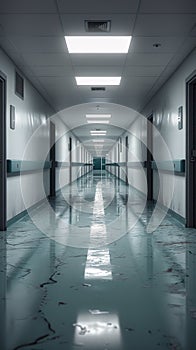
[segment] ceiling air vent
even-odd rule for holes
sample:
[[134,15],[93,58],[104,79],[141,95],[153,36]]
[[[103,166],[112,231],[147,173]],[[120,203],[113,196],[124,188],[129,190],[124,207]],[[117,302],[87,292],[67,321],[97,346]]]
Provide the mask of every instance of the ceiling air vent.
[[105,91],[106,90],[105,87],[91,87],[91,91]]
[[109,20],[95,20],[91,21],[89,20],[85,20],[85,30],[88,32],[110,32],[111,28],[111,21]]

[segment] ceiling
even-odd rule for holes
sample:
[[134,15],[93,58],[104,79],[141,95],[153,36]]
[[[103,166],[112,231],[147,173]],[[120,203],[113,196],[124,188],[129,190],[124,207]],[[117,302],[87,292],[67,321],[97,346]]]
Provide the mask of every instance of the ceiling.
[[[5,51],[50,104],[56,112],[68,107],[85,103],[111,103],[123,105],[141,111],[149,100],[174,71],[184,59],[196,46],[196,0],[101,0],[97,1],[89,0],[16,0],[0,0],[0,44]],[[132,35],[132,40],[128,54],[69,54],[64,39],[64,35],[86,35],[84,23],[87,20],[111,20],[111,35]],[[98,92],[92,92],[90,87],[76,86],[75,76],[92,76],[122,76],[120,86],[106,87],[106,91]],[[161,43],[159,47],[153,47],[154,43]]]
[[[100,103],[98,104],[94,102],[74,106],[63,110],[57,113],[58,117],[67,125],[72,132],[83,144],[91,153],[95,154],[100,153],[100,146],[101,148],[102,155],[107,154],[114,144],[119,138],[129,127],[138,115],[138,112],[128,107],[122,106],[118,104],[106,103]],[[109,124],[92,124],[88,124],[86,120],[86,114],[111,114],[111,118],[109,120]],[[106,136],[91,136],[90,131],[93,130],[102,130],[106,131]],[[102,144],[98,141],[105,139]],[[54,119],[56,116],[54,114]]]

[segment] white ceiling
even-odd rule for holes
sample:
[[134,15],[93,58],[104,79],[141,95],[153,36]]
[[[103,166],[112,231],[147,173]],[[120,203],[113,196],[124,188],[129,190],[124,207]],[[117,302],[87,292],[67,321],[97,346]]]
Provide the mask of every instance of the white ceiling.
[[[152,96],[176,69],[183,60],[196,46],[196,0],[101,0],[97,1],[89,0],[74,0],[70,1],[64,0],[0,0],[0,44],[7,53],[56,111],[72,106],[85,103],[111,103],[123,105],[141,111]],[[133,37],[128,54],[104,55],[69,54],[64,41],[64,35],[85,35],[84,20],[112,20],[111,35],[132,35]],[[78,75],[117,76],[122,75],[122,81],[120,87],[106,87],[106,92],[92,92],[89,87],[76,87],[74,76]],[[158,48],[153,47],[153,43],[162,43]]]

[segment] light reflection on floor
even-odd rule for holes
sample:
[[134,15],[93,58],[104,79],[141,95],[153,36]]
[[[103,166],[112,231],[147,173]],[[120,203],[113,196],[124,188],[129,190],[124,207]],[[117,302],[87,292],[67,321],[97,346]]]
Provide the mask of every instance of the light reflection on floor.
[[118,316],[114,314],[107,313],[102,312],[93,314],[87,313],[82,313],[78,315],[77,322],[73,325],[75,329],[74,342],[75,346],[80,346],[84,348],[89,350],[94,349],[98,350],[107,349],[111,348],[116,350],[121,348],[121,333]]
[[[87,279],[103,279],[112,280],[112,275],[110,257],[110,253],[108,248],[98,249],[88,249],[86,264],[84,277]],[[105,242],[105,238],[107,238],[107,229],[105,223],[105,218],[104,205],[102,189],[102,183],[100,180],[96,185],[96,190],[95,194],[93,210],[93,214],[90,232],[90,241],[92,242],[98,238],[96,237],[102,235],[103,239],[103,243]]]

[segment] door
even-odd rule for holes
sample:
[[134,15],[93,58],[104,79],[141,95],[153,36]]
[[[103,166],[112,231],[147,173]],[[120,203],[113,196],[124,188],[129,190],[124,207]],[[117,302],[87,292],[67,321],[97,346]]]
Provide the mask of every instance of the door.
[[7,223],[6,210],[6,176],[7,172],[6,165],[6,81],[3,75],[0,74],[0,230],[2,231],[6,230]]
[[50,160],[52,163],[52,165],[50,171],[50,197],[55,197],[56,193],[55,174],[55,139],[55,124],[51,122],[50,123]]
[[72,139],[73,138],[69,137],[69,181],[70,185],[72,181]]
[[129,148],[128,141],[128,136],[126,136],[125,141],[125,148],[126,156],[125,160],[126,164],[126,168],[125,173],[126,171],[125,178],[126,184],[128,184],[128,146]]
[[148,185],[147,192],[147,200],[153,200],[153,171],[151,165],[151,161],[153,161],[153,115],[150,115],[149,119],[148,117],[147,130],[147,187]]
[[101,157],[94,157],[93,160],[93,170],[96,170],[94,171],[99,170],[101,171],[102,167],[102,162]]
[[186,107],[187,111],[186,116],[186,226],[196,228],[196,74],[191,78],[189,79],[186,85]]

